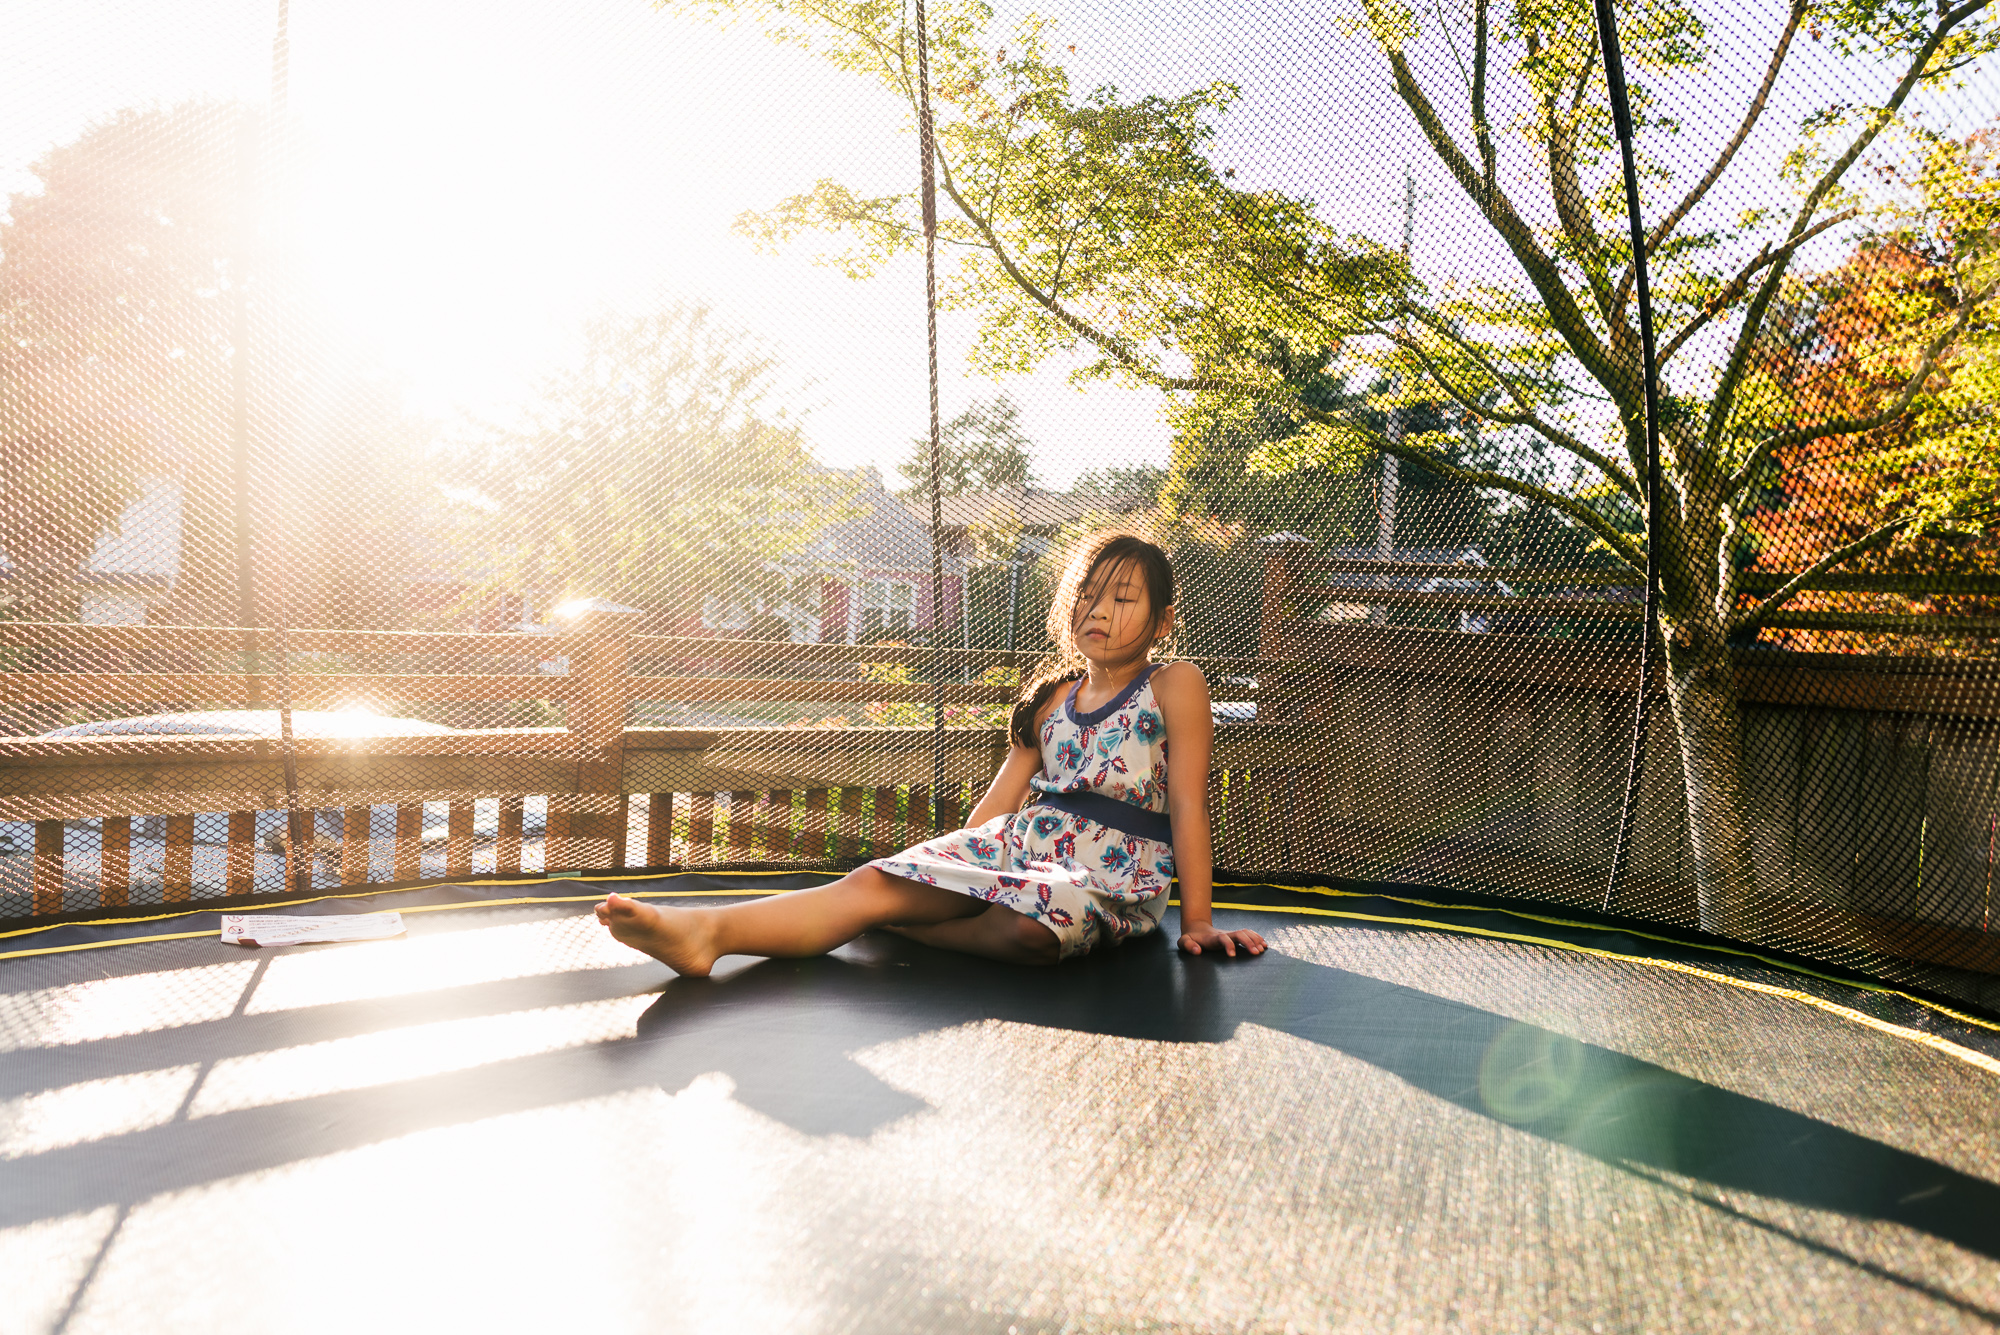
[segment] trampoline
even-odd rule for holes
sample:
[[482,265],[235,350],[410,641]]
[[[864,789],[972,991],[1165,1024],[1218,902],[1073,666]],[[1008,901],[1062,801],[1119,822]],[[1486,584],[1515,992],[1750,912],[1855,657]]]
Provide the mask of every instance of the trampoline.
[[[1361,3],[678,0],[76,0],[12,25],[0,176],[0,1335],[383,1330],[734,1332],[1960,1331],[2000,1327],[2000,479],[1992,388],[2000,362],[2000,11],[1989,5]],[[1081,665],[1070,556],[1120,528],[1155,543],[1131,660],[1176,658],[1151,709],[1140,677],[1042,740],[1058,823],[1147,807],[1126,848],[1046,831],[1048,860],[1096,878],[1094,907],[1158,905],[1162,807],[1195,924],[1212,851],[1217,925],[1270,940],[1258,959],[1181,955],[1172,929],[1034,971],[869,933],[821,959],[728,959],[690,979],[612,941],[589,911],[607,892],[714,905],[805,888],[960,830],[1009,755],[1012,709]],[[401,936],[248,950],[222,941],[220,915],[397,912]],[[1067,927],[1109,921],[1014,887],[1020,861],[970,892]],[[1213,731],[1205,777],[1183,739]]]
[[406,939],[249,952],[217,941],[212,913],[56,925],[10,935],[0,969],[6,1060],[0,1063],[0,1280],[11,1329],[245,1331],[398,1328],[847,1331],[1980,1329],[2000,1319],[2000,1032],[1946,1006],[1782,959],[1504,905],[1383,886],[1222,883],[1217,922],[1260,929],[1274,948],[1257,961],[1180,957],[1159,936],[1055,970],[1022,971],[871,934],[820,960],[725,960],[710,980],[684,979],[609,940],[586,911],[601,893],[720,900],[823,882],[824,875],[767,872],[515,881],[321,899],[277,912],[402,911]]

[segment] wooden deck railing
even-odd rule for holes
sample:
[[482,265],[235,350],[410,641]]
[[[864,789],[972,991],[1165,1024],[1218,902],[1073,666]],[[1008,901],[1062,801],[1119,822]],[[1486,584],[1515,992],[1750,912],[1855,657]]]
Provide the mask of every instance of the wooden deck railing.
[[[943,739],[944,787],[934,785],[934,739],[929,727],[634,727],[625,723],[635,702],[1007,704],[1014,688],[972,681],[863,680],[861,664],[932,665],[927,647],[784,644],[628,635],[601,620],[569,636],[291,630],[291,652],[390,658],[401,671],[274,673],[275,635],[232,628],[125,627],[0,623],[0,647],[36,656],[38,670],[0,673],[0,703],[79,706],[144,714],[167,708],[269,706],[286,686],[294,709],[536,699],[562,702],[568,727],[463,729],[437,735],[295,739],[298,807],[309,813],[307,846],[292,849],[274,815],[289,807],[282,746],[277,737],[0,737],[0,819],[33,823],[33,873],[14,877],[0,916],[130,905],[142,894],[175,904],[299,883],[330,887],[516,871],[765,862],[828,863],[878,855],[956,826],[1006,754],[1000,727],[947,727]],[[1283,724],[1225,725],[1216,758],[1225,794],[1230,776],[1305,761]],[[1200,659],[1233,699],[1261,700],[1272,714],[1288,665],[1259,659]],[[946,650],[939,655],[955,673],[1031,665],[1034,653]],[[1255,783],[1236,779],[1239,834],[1254,822]],[[205,655],[217,670],[152,671],[152,663]],[[545,812],[538,839],[526,820],[530,805]],[[265,671],[237,672],[247,648]],[[564,671],[520,671],[533,663],[558,663]]]

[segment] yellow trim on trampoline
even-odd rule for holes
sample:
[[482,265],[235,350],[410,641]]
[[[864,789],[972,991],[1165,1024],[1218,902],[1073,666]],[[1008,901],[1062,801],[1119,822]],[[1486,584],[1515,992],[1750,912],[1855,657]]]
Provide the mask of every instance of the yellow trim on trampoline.
[[[1497,940],[1505,940],[1667,970],[1758,993],[1793,1000],[1888,1035],[1904,1038],[1998,1076],[2000,1061],[1941,1037],[1895,1024],[1802,991],[1736,978],[1684,963],[1584,946],[1546,937],[1441,922],[1425,918],[1405,918],[1307,906],[1274,906],[1212,901],[1212,908],[1265,913],[1288,913],[1445,931]],[[1586,930],[1618,930],[1642,939],[1741,957],[1764,965],[1833,984],[1897,997],[1975,1027],[2000,1032],[2000,1026],[1883,985],[1838,979],[1745,950],[1717,945],[1695,945],[1629,928],[1614,928],[1490,905],[1468,906],[1377,892],[1263,882],[1215,882],[1216,888],[1270,888],[1334,898],[1374,898],[1434,909],[1496,912],[1531,921]],[[197,939],[213,935],[212,929],[0,952],[0,960],[66,953],[161,941]],[[406,907],[394,911],[409,914],[483,907],[501,907],[575,902],[578,896],[521,896]],[[599,875],[444,882],[442,886],[546,885],[561,882],[658,880],[662,874],[603,874]],[[149,916],[27,928],[0,933],[0,939],[73,926],[102,926],[162,920],[224,909],[193,908]],[[801,868],[747,871],[687,871],[664,874],[719,877],[834,876]],[[259,910],[401,892],[380,888],[259,905]],[[728,890],[638,891],[632,898],[734,897]]]
[[[570,882],[657,880],[667,876],[694,874],[706,876],[759,876],[836,875],[807,869],[771,871],[686,871],[640,875],[610,874],[586,876],[562,875],[530,879],[466,879],[402,888],[379,886],[354,892],[318,894],[304,898],[269,902],[252,907],[252,912],[317,903],[403,893],[419,889],[460,886],[537,885]],[[0,931],[0,940],[72,927],[97,927],[160,921],[202,912],[233,912],[231,908],[190,904],[171,911],[135,917],[127,916],[44,925]],[[509,903],[561,902],[575,896],[517,900],[468,900],[461,904],[432,905],[395,911],[413,912]],[[632,897],[659,897],[663,895],[724,896],[728,891],[682,891],[678,892],[643,892]],[[101,944],[114,945],[130,941],[181,938],[164,937],[156,938],[126,938]],[[12,954],[0,954],[0,959],[13,958]]]
[[1432,929],[1486,938],[1532,944],[1589,956],[1660,968],[1739,988],[1799,1002],[1891,1036],[1907,1039],[1995,1075],[2000,1075],[2000,1060],[1950,1042],[1942,1037],[1888,1022],[1802,991],[1732,977],[1678,962],[1616,952],[1533,936],[1413,918],[1402,918],[1304,906],[1266,906],[1214,901],[1212,908],[1251,912],[1291,913]]
[[1375,891],[1348,891],[1330,887],[1289,885],[1272,882],[1215,882],[1221,888],[1270,888],[1334,898],[1373,898],[1437,909],[1465,911],[1488,911],[1535,922],[1590,931],[1618,931],[1637,938],[1751,960],[1765,966],[1841,986],[1893,996],[1958,1021],[1994,1032],[2000,1032],[2000,1024],[1956,1011],[1944,1005],[1923,999],[1888,985],[1837,978],[1749,950],[1717,944],[1693,944],[1624,926],[1615,927],[1549,916],[1496,905],[1467,906]]
[[[53,947],[32,948],[0,953],[0,960],[75,952],[141,943],[214,937],[218,934],[214,928],[201,931],[118,938],[110,940]],[[390,911],[407,914],[487,907],[500,907],[545,904],[577,903],[579,896],[540,896],[473,900],[456,903],[410,906]],[[736,892],[727,890],[640,891],[630,898],[717,897],[736,897]],[[198,909],[164,917],[185,917],[189,913],[224,912],[228,910]],[[539,884],[544,882],[528,881],[503,884]],[[154,921],[149,918],[111,921]],[[452,884],[473,884],[467,881]],[[261,907],[282,907],[276,904]]]
[[202,938],[215,936],[216,932],[212,929],[202,931],[124,938],[108,941],[82,943],[68,946],[33,948],[0,954],[0,960],[65,953],[152,942]]

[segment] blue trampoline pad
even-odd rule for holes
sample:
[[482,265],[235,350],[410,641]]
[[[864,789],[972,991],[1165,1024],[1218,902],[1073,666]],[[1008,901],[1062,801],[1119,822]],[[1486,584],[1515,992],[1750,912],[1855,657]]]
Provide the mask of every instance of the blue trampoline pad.
[[294,905],[296,913],[403,909],[409,933],[393,941],[246,951],[217,942],[213,912],[14,934],[0,949],[0,1327],[30,1331],[514,1330],[843,1331],[1987,1329],[2000,1315],[2000,1065],[1981,1019],[1768,963],[1518,913],[1313,887],[1220,886],[1218,921],[1262,930],[1274,948],[1261,959],[1184,958],[1158,937],[1046,971],[1007,968],[872,934],[820,960],[725,960],[710,980],[684,979],[608,939],[587,911],[604,889],[708,903],[825,879],[796,873],[434,887]]

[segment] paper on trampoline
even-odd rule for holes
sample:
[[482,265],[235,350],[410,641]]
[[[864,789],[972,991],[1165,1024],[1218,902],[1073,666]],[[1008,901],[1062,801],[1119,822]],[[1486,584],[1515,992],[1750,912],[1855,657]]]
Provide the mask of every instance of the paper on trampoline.
[[402,934],[404,930],[400,913],[386,912],[369,914],[320,916],[244,915],[222,914],[220,940],[247,947],[384,939]]

